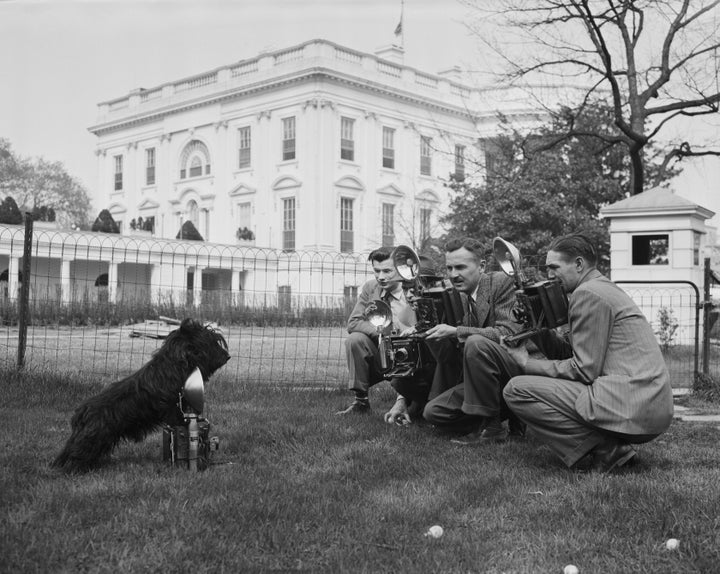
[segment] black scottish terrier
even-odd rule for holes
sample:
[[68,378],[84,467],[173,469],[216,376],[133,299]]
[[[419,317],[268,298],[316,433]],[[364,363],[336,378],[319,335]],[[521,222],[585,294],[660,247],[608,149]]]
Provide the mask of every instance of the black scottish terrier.
[[158,429],[164,424],[175,426],[183,423],[183,416],[178,403],[185,381],[195,369],[199,368],[205,381],[229,360],[228,345],[221,333],[192,319],[185,319],[178,328],[170,333],[160,348],[155,351],[151,360],[133,374],[112,384],[98,394],[84,401],[76,410],[71,421],[71,435],[62,451],[51,465],[69,473],[86,472],[99,466],[103,458],[107,457],[122,440],[142,441],[150,433]]

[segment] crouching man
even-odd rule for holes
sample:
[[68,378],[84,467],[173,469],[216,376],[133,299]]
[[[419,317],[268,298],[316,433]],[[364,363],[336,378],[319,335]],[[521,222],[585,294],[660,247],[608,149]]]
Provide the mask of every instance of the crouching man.
[[[350,378],[349,387],[354,395],[354,400],[347,408],[336,413],[341,415],[369,413],[371,409],[368,396],[369,388],[385,379],[378,346],[378,334],[375,327],[366,318],[367,307],[374,300],[383,300],[389,305],[392,313],[392,324],[385,328],[382,335],[413,333],[416,322],[415,313],[408,299],[408,294],[394,265],[390,248],[382,247],[371,252],[368,259],[372,266],[375,278],[368,281],[362,286],[360,294],[348,320],[347,328],[349,335],[345,342],[347,360]],[[404,383],[426,397],[429,390],[429,383],[425,382],[421,373],[413,380]],[[393,386],[400,392],[397,381],[392,381]]]
[[550,247],[546,260],[548,277],[560,281],[569,295],[569,339],[562,338],[554,331],[544,331],[534,339],[548,359],[529,358],[523,349],[512,351],[523,370],[523,374],[510,379],[503,393],[506,403],[536,437],[550,447],[569,468],[585,466],[596,472],[610,472],[628,463],[637,455],[631,444],[648,442],[663,433],[671,423],[673,412],[672,393],[667,370],[651,326],[629,296],[596,269],[597,257],[595,247],[580,233],[556,239]]

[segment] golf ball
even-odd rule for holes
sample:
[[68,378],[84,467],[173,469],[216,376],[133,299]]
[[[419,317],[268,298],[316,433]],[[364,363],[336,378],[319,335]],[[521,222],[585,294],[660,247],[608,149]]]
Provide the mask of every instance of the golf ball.
[[426,534],[426,536],[433,538],[438,538],[442,537],[444,533],[444,528],[443,530],[442,526],[436,525],[432,525],[429,529]]
[[667,540],[665,545],[668,550],[675,550],[679,548],[680,542],[678,539],[672,538]]
[[563,574],[579,574],[579,570],[575,565],[569,564],[564,567]]

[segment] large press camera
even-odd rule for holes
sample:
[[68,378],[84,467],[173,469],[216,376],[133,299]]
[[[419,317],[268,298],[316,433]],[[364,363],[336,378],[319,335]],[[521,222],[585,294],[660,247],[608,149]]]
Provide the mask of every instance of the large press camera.
[[521,258],[518,249],[510,243],[497,236],[493,243],[493,253],[503,272],[514,279],[516,286],[516,302],[513,311],[516,320],[523,325],[523,331],[504,338],[505,342],[511,345],[537,334],[541,329],[551,329],[566,324],[568,320],[568,302],[566,293],[559,281],[550,280],[534,282],[527,279],[521,268]]
[[399,334],[383,335],[382,331],[392,322],[392,314],[388,304],[380,300],[372,301],[366,310],[366,317],[378,329],[378,341],[382,368],[386,379],[397,377],[412,377],[427,366],[434,364],[434,360],[423,339],[425,331],[439,324],[460,325],[464,313],[459,293],[451,287],[444,285],[442,277],[422,269],[420,259],[413,249],[407,246],[401,245],[393,250],[391,257],[396,270],[408,288],[407,298],[415,313],[417,320],[414,333],[406,335]]

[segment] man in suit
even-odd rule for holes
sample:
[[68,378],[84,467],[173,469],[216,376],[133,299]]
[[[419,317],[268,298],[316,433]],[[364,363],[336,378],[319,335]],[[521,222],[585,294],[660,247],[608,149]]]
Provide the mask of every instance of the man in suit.
[[629,462],[637,454],[630,444],[650,441],[665,431],[671,423],[673,412],[672,394],[667,370],[652,328],[629,296],[596,269],[597,255],[593,244],[580,233],[556,239],[550,247],[546,260],[549,279],[559,279],[569,296],[569,340],[548,329],[535,338],[548,359],[533,359],[521,350],[514,352],[525,373],[511,379],[503,391],[508,405],[527,425],[530,430],[556,453],[568,467],[580,466],[587,462],[594,471],[609,472]]
[[405,334],[413,331],[416,320],[415,314],[407,299],[401,278],[397,273],[391,256],[392,250],[383,246],[371,252],[368,259],[372,266],[375,278],[368,281],[363,285],[355,306],[348,320],[347,328],[349,335],[345,342],[346,353],[350,377],[349,388],[354,394],[354,399],[350,406],[335,414],[342,415],[370,413],[368,393],[370,387],[384,380],[381,366],[377,330],[366,318],[367,307],[373,300],[383,300],[390,306],[392,313],[392,324],[385,328],[383,335],[388,335],[392,333]]
[[472,432],[482,436],[484,441],[497,442],[504,439],[504,430],[500,421],[510,415],[502,399],[502,386],[488,391],[488,398],[498,409],[492,416],[468,403],[465,393],[466,384],[472,384],[485,374],[478,367],[483,358],[478,353],[488,342],[499,346],[502,338],[518,331],[520,326],[513,320],[511,311],[515,301],[514,281],[502,272],[485,272],[484,247],[479,241],[469,238],[448,241],[445,250],[447,272],[454,287],[460,292],[466,312],[462,324],[458,326],[443,324],[434,327],[427,331],[426,340],[438,362],[431,392],[431,399],[424,409],[424,418],[439,427],[458,432]]

